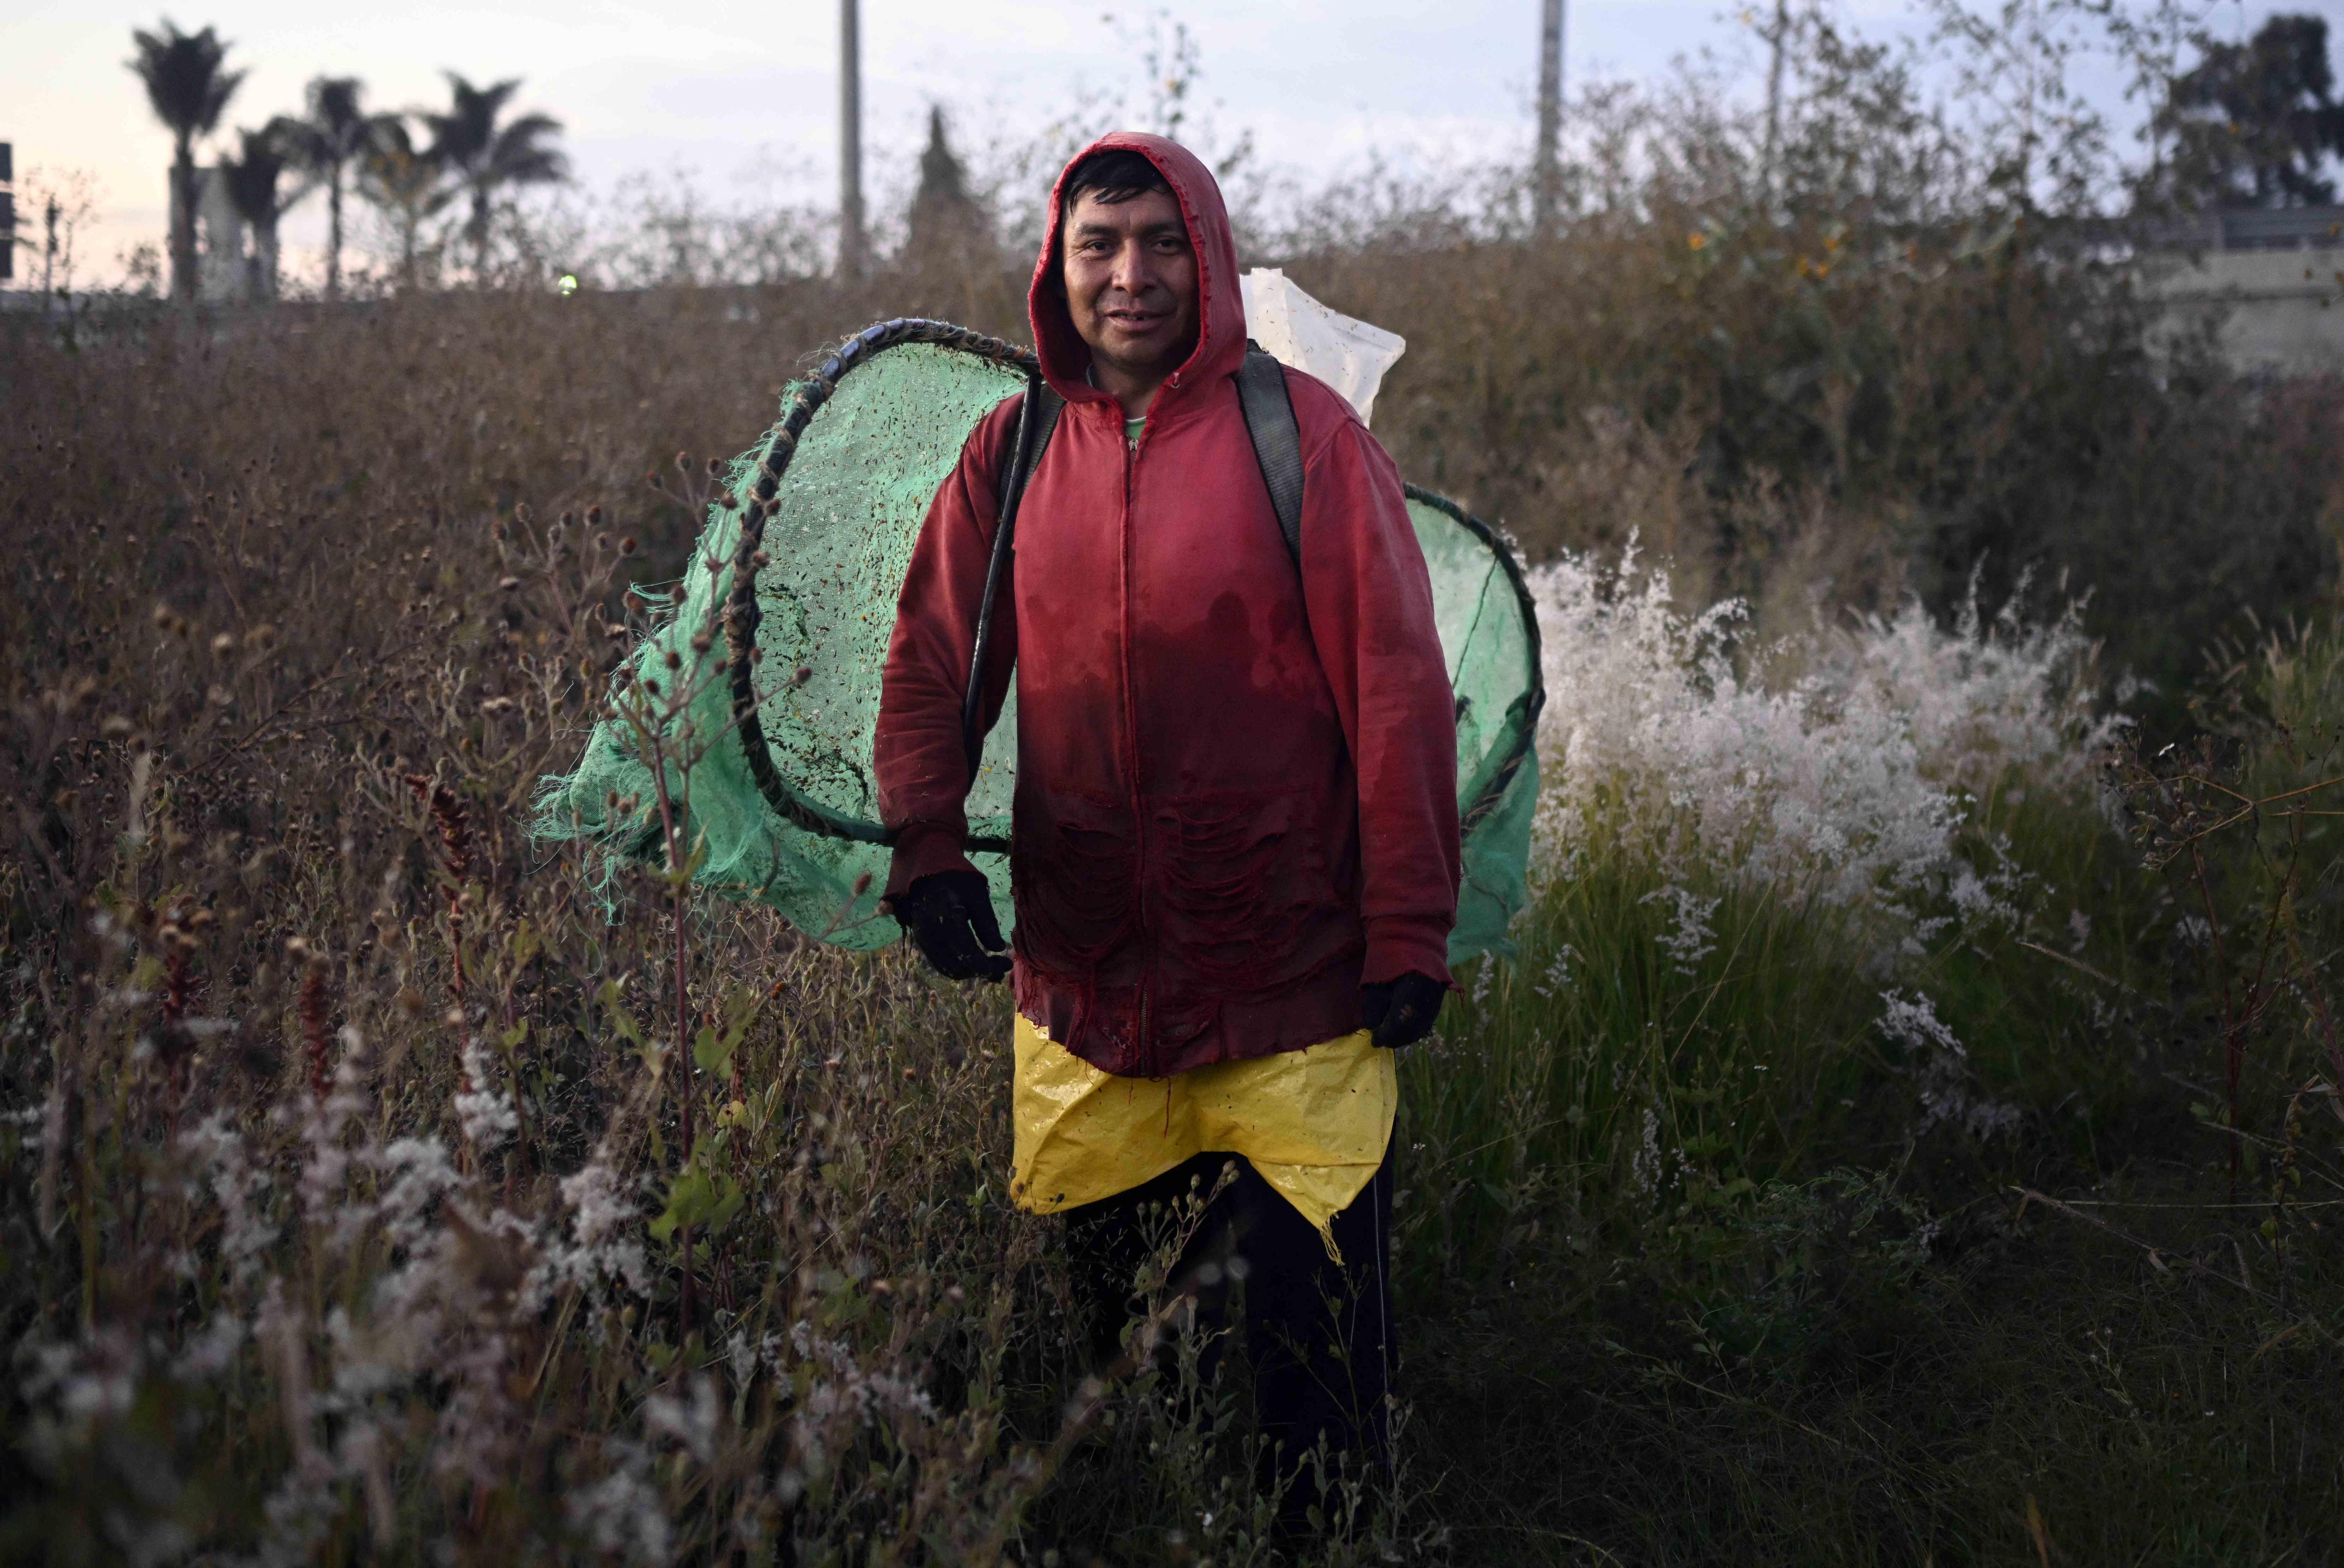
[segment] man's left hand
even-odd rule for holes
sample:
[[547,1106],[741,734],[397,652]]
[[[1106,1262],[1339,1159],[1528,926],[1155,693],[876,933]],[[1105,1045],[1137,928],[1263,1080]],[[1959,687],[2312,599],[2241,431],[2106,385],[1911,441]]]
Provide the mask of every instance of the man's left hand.
[[1361,986],[1360,993],[1363,1025],[1372,1032],[1374,1046],[1395,1050],[1419,1041],[1432,1030],[1448,989],[1444,984],[1419,972],[1409,971],[1390,981]]

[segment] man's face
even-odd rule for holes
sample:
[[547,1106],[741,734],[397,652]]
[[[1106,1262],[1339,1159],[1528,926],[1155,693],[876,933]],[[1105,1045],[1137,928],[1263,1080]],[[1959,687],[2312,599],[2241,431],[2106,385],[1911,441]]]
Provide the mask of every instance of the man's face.
[[1106,205],[1086,191],[1068,214],[1064,231],[1064,279],[1070,312],[1076,330],[1103,367],[1131,379],[1159,380],[1179,367],[1195,346],[1197,331],[1197,264],[1176,199],[1166,192],[1149,191],[1118,203]]

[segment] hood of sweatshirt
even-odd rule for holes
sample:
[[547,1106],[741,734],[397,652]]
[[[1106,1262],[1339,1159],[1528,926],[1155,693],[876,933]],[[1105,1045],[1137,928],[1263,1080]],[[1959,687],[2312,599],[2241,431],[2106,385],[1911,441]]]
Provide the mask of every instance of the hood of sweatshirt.
[[1091,352],[1076,329],[1066,301],[1059,259],[1067,177],[1086,158],[1104,151],[1127,150],[1140,153],[1163,175],[1177,199],[1197,263],[1197,342],[1189,357],[1158,390],[1148,412],[1151,419],[1171,411],[1237,371],[1243,360],[1247,337],[1233,232],[1217,183],[1204,164],[1184,146],[1158,136],[1115,131],[1090,144],[1063,168],[1051,194],[1048,222],[1029,291],[1029,318],[1046,377],[1054,390],[1071,404],[1113,400],[1087,381]]

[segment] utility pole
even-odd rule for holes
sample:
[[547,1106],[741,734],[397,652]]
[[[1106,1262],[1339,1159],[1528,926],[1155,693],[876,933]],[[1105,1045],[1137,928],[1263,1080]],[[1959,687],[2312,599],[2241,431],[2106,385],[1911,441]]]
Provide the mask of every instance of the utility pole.
[[1565,0],[1543,0],[1536,150],[1533,169],[1533,218],[1535,232],[1543,236],[1552,231],[1559,194],[1559,142],[1562,105]]
[[838,273],[843,279],[860,279],[864,270],[866,245],[862,183],[859,22],[858,0],[841,0],[841,141]]
[[0,141],[0,285],[13,281],[16,220],[15,204],[13,166],[13,144]]
[[1772,48],[1766,98],[1765,136],[1762,173],[1762,185],[1770,197],[1773,195],[1779,141],[1779,122],[1781,88],[1786,42],[1790,28],[1787,0],[1777,0],[1773,21],[1766,35]]

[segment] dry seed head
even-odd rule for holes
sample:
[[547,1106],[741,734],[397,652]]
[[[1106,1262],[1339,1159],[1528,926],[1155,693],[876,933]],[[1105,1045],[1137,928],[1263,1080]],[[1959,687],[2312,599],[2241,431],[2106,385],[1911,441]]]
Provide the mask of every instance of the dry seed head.
[[719,458],[712,457],[706,460],[705,467],[706,472],[712,478],[720,477],[723,470],[723,464]]
[[567,527],[573,524],[577,518],[574,510],[566,509],[560,514],[558,521],[561,526]]
[[276,636],[276,630],[272,624],[263,622],[255,626],[247,632],[245,638],[246,648],[254,649],[265,648],[272,645]]
[[666,668],[672,670],[679,669],[682,662],[680,655],[672,648],[664,652],[663,662]]
[[705,653],[709,651],[712,643],[712,636],[705,628],[693,635],[690,645],[696,653]]
[[509,575],[500,579],[498,586],[500,590],[510,592],[521,586],[521,579],[517,576]]
[[603,518],[603,508],[598,503],[590,505],[586,512],[586,522],[589,527],[600,527]]
[[210,650],[215,657],[225,658],[234,652],[237,645],[236,638],[230,633],[223,632],[214,636],[209,644]]
[[794,671],[792,679],[792,685],[803,688],[812,680],[814,672],[810,666],[800,665]]
[[674,466],[679,473],[689,473],[691,466],[691,460],[689,453],[679,449],[674,457]]
[[632,535],[621,536],[619,545],[619,554],[622,557],[631,556],[638,548],[637,541]]

